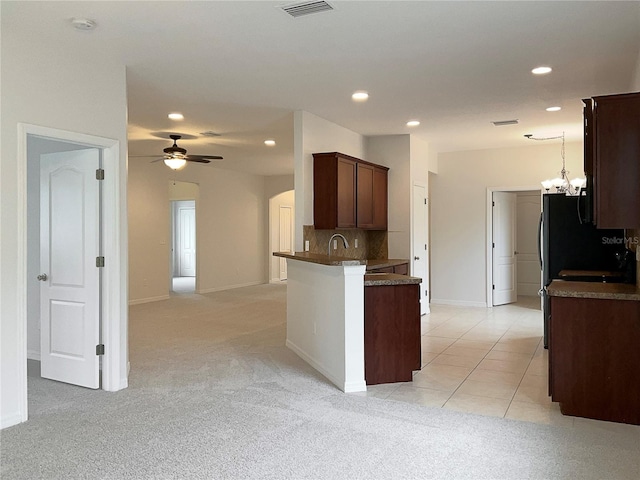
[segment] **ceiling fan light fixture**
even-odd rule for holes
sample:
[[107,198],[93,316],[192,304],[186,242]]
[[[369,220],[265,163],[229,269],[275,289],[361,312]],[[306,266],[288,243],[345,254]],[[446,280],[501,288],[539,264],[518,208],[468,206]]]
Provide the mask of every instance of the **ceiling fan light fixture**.
[[164,164],[173,170],[178,170],[183,169],[187,162],[185,159],[181,158],[165,158],[164,160]]

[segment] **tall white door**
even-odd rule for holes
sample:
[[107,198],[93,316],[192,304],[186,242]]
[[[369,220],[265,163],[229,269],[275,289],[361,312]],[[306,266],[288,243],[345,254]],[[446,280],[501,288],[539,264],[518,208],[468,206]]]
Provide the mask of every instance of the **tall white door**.
[[40,219],[41,315],[41,377],[95,389],[99,388],[99,359],[95,348],[99,343],[100,313],[100,273],[95,261],[100,252],[99,237],[99,188],[95,170],[99,167],[99,149],[89,149],[76,151],[41,155]]
[[[279,251],[293,251],[292,224],[293,215],[291,206],[280,206],[279,211]],[[287,266],[286,259],[279,257],[279,276],[280,280],[287,280]]]
[[538,254],[539,239],[538,234],[538,228],[541,209],[541,195],[539,191],[519,192],[517,196],[517,232],[516,236],[517,240],[516,246],[517,256],[517,290],[519,295],[537,296],[541,285],[541,272]]
[[493,192],[493,295],[493,306],[517,302],[517,272],[516,249],[516,228],[517,194],[508,192]]
[[196,275],[196,229],[195,206],[193,201],[184,201],[182,202],[177,202],[178,243],[177,248],[178,252],[179,266],[178,272],[179,276],[192,277]]
[[427,250],[428,236],[428,207],[425,186],[413,185],[413,237],[412,268],[411,273],[413,276],[422,278],[422,282],[420,285],[420,292],[421,314],[429,313],[429,296],[428,287],[429,283],[428,274],[428,254]]

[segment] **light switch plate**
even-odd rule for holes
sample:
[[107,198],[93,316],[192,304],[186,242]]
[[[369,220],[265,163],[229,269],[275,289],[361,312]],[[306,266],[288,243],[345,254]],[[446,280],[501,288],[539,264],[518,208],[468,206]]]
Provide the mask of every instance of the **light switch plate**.
[[305,240],[305,244],[304,249],[305,251],[309,251],[309,240]]
[[358,248],[358,240],[357,237],[354,241],[355,248]]

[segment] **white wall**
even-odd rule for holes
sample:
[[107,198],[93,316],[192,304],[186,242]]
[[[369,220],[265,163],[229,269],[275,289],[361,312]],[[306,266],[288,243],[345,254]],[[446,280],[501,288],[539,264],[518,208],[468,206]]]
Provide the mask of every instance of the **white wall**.
[[260,176],[216,168],[210,165],[190,165],[175,173],[163,164],[138,160],[129,162],[129,238],[130,260],[129,267],[130,303],[141,303],[165,298],[169,295],[171,234],[169,185],[172,178],[182,182],[198,183],[199,195],[196,206],[196,225],[198,294],[242,286],[264,283],[267,278],[265,267],[267,208],[264,196],[264,177]]
[[313,153],[330,152],[339,152],[359,158],[363,158],[364,152],[364,137],[352,131],[307,112],[297,110],[294,114],[294,142],[296,219],[295,224],[295,251],[303,251],[303,225],[313,225]]
[[199,185],[196,183],[176,181],[168,181],[169,194],[169,198],[171,201],[190,200],[197,200],[199,196]]
[[[24,199],[18,196],[26,191],[26,184],[18,184],[18,123],[21,122],[115,139],[120,142],[120,157],[122,161],[118,172],[112,172],[118,176],[118,185],[122,198],[126,198],[126,78],[124,66],[104,59],[84,57],[78,62],[78,57],[59,50],[53,45],[34,43],[29,37],[28,29],[8,23],[2,23],[1,66],[1,92],[2,116],[1,120],[0,203],[0,330],[0,426],[4,427],[24,420],[23,414],[26,410],[26,393],[21,387],[25,370],[25,352],[17,349],[27,331],[21,320],[26,317],[25,305],[19,303],[26,298],[25,286],[17,284],[16,272],[26,264],[26,238],[19,238],[18,232],[27,227],[18,216],[19,203]],[[114,260],[121,263],[120,297],[126,300],[126,202],[118,206],[123,223],[119,225],[121,258]],[[120,379],[126,386],[127,342],[127,309],[124,301],[119,307],[121,339],[119,362]]]
[[364,372],[364,265],[352,266],[328,266],[294,260],[287,260],[289,277],[287,283],[287,336],[286,345],[341,389],[346,392],[366,391]]
[[[431,264],[432,303],[450,303],[464,305],[486,305],[486,196],[488,187],[521,187],[538,185],[541,180],[554,177],[561,168],[560,143],[550,142],[526,147],[441,153],[438,158],[438,174],[432,176],[431,188],[431,237],[432,241]],[[567,169],[571,178],[583,175],[583,155],[581,142],[566,144]]]
[[367,136],[366,145],[365,160],[388,167],[388,252],[390,258],[410,258],[410,247],[411,237],[410,233],[411,221],[411,166],[410,135],[405,135]]
[[640,90],[640,52],[639,50],[638,58],[636,62],[636,65],[635,72],[631,87],[631,91],[635,92],[639,92]]
[[[294,190],[288,190],[269,199],[269,256],[270,260],[269,264],[270,278],[271,282],[280,282],[280,261],[285,261],[278,257],[274,257],[271,253],[280,251],[280,208],[288,206],[292,208],[293,212],[293,219],[295,222],[295,194]],[[295,248],[295,236],[292,245]],[[295,227],[293,228],[293,235],[295,235]]]

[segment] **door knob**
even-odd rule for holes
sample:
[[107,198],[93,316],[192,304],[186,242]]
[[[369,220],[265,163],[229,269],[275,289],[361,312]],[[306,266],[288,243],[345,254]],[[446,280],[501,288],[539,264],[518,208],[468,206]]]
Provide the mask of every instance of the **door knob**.
[[37,279],[40,281],[46,281],[48,278],[47,274],[41,274],[37,276]]
[[420,257],[416,256],[414,256],[414,260],[416,261],[420,260]]

